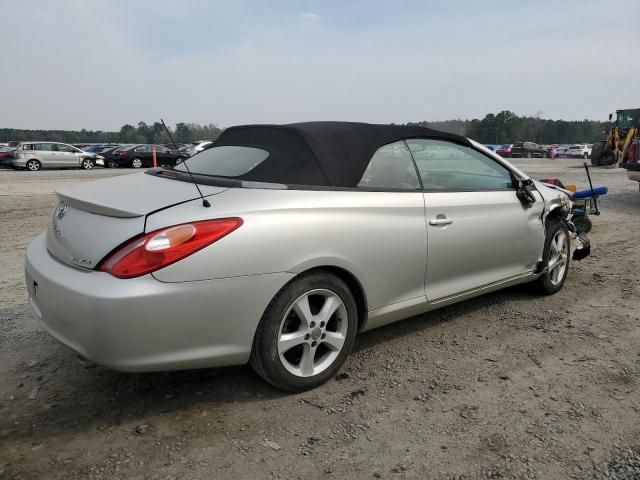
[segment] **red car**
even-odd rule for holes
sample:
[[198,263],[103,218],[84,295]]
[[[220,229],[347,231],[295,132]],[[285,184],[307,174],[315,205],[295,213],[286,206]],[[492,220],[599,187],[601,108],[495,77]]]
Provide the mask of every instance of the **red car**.
[[514,144],[502,144],[496,151],[496,153],[502,157],[506,158],[510,157],[513,145]]
[[15,148],[6,146],[4,147],[0,147],[0,166],[5,166],[12,167],[13,163],[14,154]]

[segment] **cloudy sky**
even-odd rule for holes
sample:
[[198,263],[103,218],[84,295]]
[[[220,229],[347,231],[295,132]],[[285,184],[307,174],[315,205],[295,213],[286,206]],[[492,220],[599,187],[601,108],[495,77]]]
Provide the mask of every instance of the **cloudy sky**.
[[118,130],[123,124],[164,118],[173,124],[179,121],[228,125],[259,122],[277,123],[310,120],[341,120],[395,122],[479,117],[508,108],[518,114],[568,119],[605,119],[609,111],[625,107],[640,107],[638,88],[640,61],[630,55],[640,42],[640,0],[599,1],[547,0],[524,1],[498,0],[358,0],[222,0],[218,1],[174,0],[62,0],[58,1],[0,0],[2,68],[0,78],[0,127]]

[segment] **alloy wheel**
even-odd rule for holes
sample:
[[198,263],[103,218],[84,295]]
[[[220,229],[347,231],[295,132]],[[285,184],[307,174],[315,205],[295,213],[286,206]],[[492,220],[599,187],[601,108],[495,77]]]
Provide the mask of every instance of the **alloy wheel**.
[[133,160],[132,163],[133,168],[141,168],[142,166],[142,162],[141,160],[136,158],[136,159]]
[[564,231],[560,230],[555,233],[550,245],[549,260],[548,264],[549,278],[552,284],[555,286],[561,283],[564,277],[567,265],[567,261],[569,252],[569,245],[567,237]]
[[40,163],[36,160],[29,160],[31,161],[27,162],[27,168],[31,171],[36,171],[40,170]]
[[343,301],[336,293],[325,289],[317,289],[308,292],[297,298],[289,308],[281,321],[277,343],[278,355],[283,366],[290,373],[299,377],[309,377],[320,374],[332,365],[340,354],[346,341],[349,326],[347,310]]

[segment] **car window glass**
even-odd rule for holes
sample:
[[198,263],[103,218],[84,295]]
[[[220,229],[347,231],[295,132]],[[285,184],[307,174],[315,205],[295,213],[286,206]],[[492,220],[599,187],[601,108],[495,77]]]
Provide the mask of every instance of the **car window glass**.
[[410,153],[403,141],[399,141],[384,146],[378,149],[371,159],[360,181],[357,186],[361,188],[371,188],[415,190],[420,188],[420,183]]
[[145,152],[149,151],[149,147],[145,145],[138,146],[140,147],[135,148],[135,152]]
[[[217,146],[219,147],[210,148],[194,155],[183,163],[188,163],[189,170],[195,174],[225,177],[236,177],[247,174],[265,161],[270,154],[265,150],[257,148],[240,146]],[[187,171],[183,164],[177,164],[174,169],[181,171]]]
[[35,146],[35,150],[42,151],[53,151],[53,144],[47,143],[41,143],[36,145]]
[[512,180],[508,169],[493,159],[469,147],[456,144],[447,141],[427,139],[409,139],[407,143],[413,155],[425,189],[430,190],[462,190],[505,189],[512,188]]
[[57,146],[56,144],[57,151],[67,153],[76,153],[77,151],[72,147],[71,146],[58,144]]

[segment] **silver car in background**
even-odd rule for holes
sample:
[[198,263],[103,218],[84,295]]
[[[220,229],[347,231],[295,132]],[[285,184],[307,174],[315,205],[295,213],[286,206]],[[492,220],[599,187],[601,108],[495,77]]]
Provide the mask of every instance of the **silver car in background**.
[[15,150],[13,164],[14,168],[26,169],[32,171],[37,171],[43,168],[60,168],[79,167],[88,170],[92,169],[97,165],[104,166],[104,159],[100,155],[84,151],[71,145],[58,142],[34,141],[20,143]]
[[177,165],[63,188],[57,192],[60,201],[47,231],[31,241],[26,256],[26,284],[30,308],[45,329],[87,361],[124,371],[172,370],[250,363],[260,376],[280,389],[299,391],[315,387],[335,374],[351,351],[358,333],[508,286],[530,282],[543,294],[557,293],[567,277],[572,243],[575,259],[588,255],[588,239],[578,236],[567,218],[571,204],[567,193],[536,182],[490,150],[466,138],[420,127],[334,122],[311,122],[302,124],[238,126],[226,129],[211,147]]

